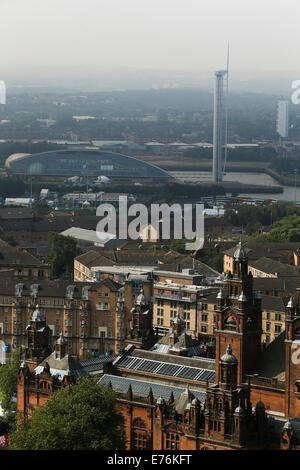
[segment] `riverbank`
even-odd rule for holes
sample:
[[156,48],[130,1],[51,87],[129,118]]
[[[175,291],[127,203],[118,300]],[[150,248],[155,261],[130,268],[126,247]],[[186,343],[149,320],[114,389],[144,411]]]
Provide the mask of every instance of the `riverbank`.
[[[239,195],[256,199],[262,199],[271,200],[275,199],[279,202],[287,202],[291,203],[300,202],[300,186],[289,186],[281,185],[270,175],[265,172],[254,172],[250,173],[244,172],[227,172],[224,176],[224,180],[221,184],[226,184],[226,192],[228,195],[232,194],[232,183],[238,183],[240,187]],[[190,170],[185,172],[171,172],[171,175],[179,181],[189,183],[199,184],[201,185],[212,184],[211,179],[211,172],[199,172]],[[253,193],[252,186],[259,186],[259,189],[263,188],[265,189]],[[247,186],[241,187],[242,184],[250,186],[249,191],[247,191]]]
[[[169,155],[164,157],[155,155],[147,156],[144,155],[137,158],[155,165],[169,172],[186,172],[190,171],[203,172],[212,172],[212,164],[211,160],[206,160],[202,159],[200,160],[176,156],[176,155],[171,156]],[[290,179],[281,175],[269,167],[270,163],[268,162],[254,162],[248,161],[246,162],[227,162],[226,169],[226,173],[232,172],[239,173],[264,173],[270,176],[281,185],[290,186],[290,187],[294,186],[294,182]]]

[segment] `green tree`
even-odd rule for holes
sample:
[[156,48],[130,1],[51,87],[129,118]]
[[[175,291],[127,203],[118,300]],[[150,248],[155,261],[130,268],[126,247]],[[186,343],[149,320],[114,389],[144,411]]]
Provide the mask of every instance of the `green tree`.
[[26,419],[19,424],[17,429],[10,436],[10,448],[16,450],[119,450],[125,448],[125,437],[123,416],[117,409],[115,392],[108,387],[98,385],[93,378],[85,378],[53,394],[43,407],[37,408],[33,413],[31,417]]
[[74,259],[77,253],[77,245],[76,241],[73,237],[60,235],[52,231],[49,235],[48,239],[51,249],[51,253],[49,257],[49,261],[51,265],[51,275],[56,278],[61,276],[66,275],[70,276],[72,274],[74,265]]
[[291,214],[279,220],[274,224],[272,229],[266,234],[254,234],[253,236],[249,237],[248,241],[253,242],[300,242],[300,216],[295,214]]
[[5,364],[0,367],[0,400],[1,406],[5,413],[5,414],[9,416],[16,411],[16,403],[11,401],[13,397],[17,392],[17,386],[18,374],[20,367],[21,352],[21,348],[16,348],[13,352],[9,360]]
[[185,239],[175,239],[171,241],[170,245],[170,249],[174,251],[179,253],[184,254],[186,253],[185,245],[187,242],[187,240]]

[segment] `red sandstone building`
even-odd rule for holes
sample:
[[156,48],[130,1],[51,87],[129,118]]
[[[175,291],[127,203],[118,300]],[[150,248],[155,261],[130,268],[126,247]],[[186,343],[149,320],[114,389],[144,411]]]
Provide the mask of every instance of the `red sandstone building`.
[[[159,450],[168,449],[193,450],[216,449],[299,449],[300,420],[300,366],[297,355],[297,342],[300,338],[300,297],[298,292],[296,300],[291,299],[286,308],[285,331],[263,350],[261,344],[261,295],[253,290],[253,276],[248,271],[248,259],[244,249],[240,243],[234,253],[233,271],[228,273],[225,289],[217,295],[216,324],[216,360],[197,357],[197,343],[185,332],[183,319],[177,316],[169,333],[156,343],[152,332],[151,311],[145,296],[141,293],[132,312],[131,330],[127,339],[128,344],[123,354],[99,366],[99,384],[112,387],[118,394],[118,402],[125,419],[127,442],[127,449],[148,449]],[[66,353],[62,336],[58,340],[51,355],[49,347],[50,338],[45,319],[35,312],[27,329],[28,345],[25,359],[20,368],[18,387],[18,410],[28,416],[36,406],[42,405],[55,390],[84,375],[90,374],[83,363]]]

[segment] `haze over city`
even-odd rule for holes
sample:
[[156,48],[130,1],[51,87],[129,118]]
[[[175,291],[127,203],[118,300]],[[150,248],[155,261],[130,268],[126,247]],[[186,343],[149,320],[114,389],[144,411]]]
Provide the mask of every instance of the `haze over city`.
[[58,0],[29,0],[25,2],[18,0],[1,0],[2,21],[0,35],[2,47],[1,58],[1,79],[6,80],[8,87],[21,86],[60,85],[100,91],[109,89],[207,87],[211,86],[211,77],[214,70],[225,67],[227,43],[230,43],[230,71],[233,88],[241,90],[274,91],[287,90],[292,80],[297,79],[299,74],[298,20],[300,11],[299,1],[289,0],[285,2],[250,0],[241,2],[237,0],[220,1],[178,0],[101,0],[66,0],[62,2]]

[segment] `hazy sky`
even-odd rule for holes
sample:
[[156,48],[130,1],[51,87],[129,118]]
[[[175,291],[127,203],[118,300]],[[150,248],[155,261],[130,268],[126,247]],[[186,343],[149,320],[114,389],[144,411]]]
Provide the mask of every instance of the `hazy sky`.
[[200,69],[210,71],[225,67],[226,43],[230,42],[232,74],[246,72],[254,76],[275,73],[300,79],[300,30],[299,26],[300,0],[74,0],[0,0],[1,69],[7,73],[16,69],[43,68],[78,66],[101,71],[113,67],[126,67],[164,69]]

